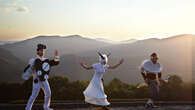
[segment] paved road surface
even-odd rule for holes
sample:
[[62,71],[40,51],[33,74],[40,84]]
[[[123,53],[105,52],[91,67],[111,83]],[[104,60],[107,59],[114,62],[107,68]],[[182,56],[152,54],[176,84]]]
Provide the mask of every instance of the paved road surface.
[[[195,102],[159,102],[156,104],[160,106],[160,108],[155,108],[149,110],[195,110]],[[88,104],[82,103],[53,103],[51,106],[57,110],[103,110],[98,107],[95,107]],[[145,102],[114,102],[116,103],[111,103],[111,107],[110,105],[109,110],[147,110],[144,107]],[[25,104],[0,104],[0,110],[24,110],[25,106]],[[43,104],[35,104],[32,110],[43,110],[42,107]]]

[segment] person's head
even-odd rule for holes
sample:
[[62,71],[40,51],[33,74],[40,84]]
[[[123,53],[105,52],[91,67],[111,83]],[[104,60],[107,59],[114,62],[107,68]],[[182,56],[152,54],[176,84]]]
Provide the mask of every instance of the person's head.
[[158,59],[159,59],[157,54],[156,53],[152,53],[150,56],[151,60],[154,64],[157,63]]
[[103,65],[107,64],[108,60],[107,55],[103,54],[103,56],[102,54],[103,58],[100,57],[100,63]]
[[108,58],[110,54],[109,55],[103,54],[102,54],[98,52],[99,56],[99,61],[102,65],[106,65],[108,62]]
[[38,56],[42,57],[46,54],[45,53],[46,46],[42,44],[38,44],[37,47],[37,55],[40,55]]

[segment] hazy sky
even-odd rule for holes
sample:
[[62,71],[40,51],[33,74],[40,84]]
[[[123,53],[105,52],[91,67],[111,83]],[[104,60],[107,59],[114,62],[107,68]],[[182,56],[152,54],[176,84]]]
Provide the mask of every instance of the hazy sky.
[[195,0],[0,0],[0,40],[18,40],[30,38],[39,35],[62,35],[64,36],[69,35],[78,34],[82,36],[93,38],[104,38],[114,40],[124,40],[134,38],[140,39],[150,37],[163,37],[167,35],[177,34],[184,33],[195,33]]

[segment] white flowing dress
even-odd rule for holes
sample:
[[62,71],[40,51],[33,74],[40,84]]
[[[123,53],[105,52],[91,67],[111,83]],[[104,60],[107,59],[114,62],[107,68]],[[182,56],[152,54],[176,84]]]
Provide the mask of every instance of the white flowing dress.
[[96,105],[105,106],[109,105],[110,104],[107,100],[107,96],[104,92],[104,90],[102,80],[103,74],[105,71],[109,66],[110,65],[105,64],[107,65],[103,65],[99,63],[94,64],[92,65],[95,71],[95,74],[94,74],[92,79],[90,83],[83,93],[85,97],[85,102]]

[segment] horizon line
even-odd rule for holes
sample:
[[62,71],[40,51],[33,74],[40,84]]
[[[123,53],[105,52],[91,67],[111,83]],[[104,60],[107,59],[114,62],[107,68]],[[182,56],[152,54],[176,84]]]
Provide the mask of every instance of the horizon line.
[[96,40],[101,39],[103,39],[98,41],[109,42],[113,42],[117,43],[118,41],[118,43],[127,41],[136,40],[138,41],[150,39],[160,39],[158,40],[163,39],[170,38],[175,36],[184,35],[195,35],[195,33],[173,33],[175,34],[171,33],[173,34],[153,34],[149,35],[139,36],[141,38],[133,38],[122,40],[114,40],[106,38],[100,37],[94,38],[90,38],[92,37],[76,34],[66,35],[54,34],[48,35],[44,34],[46,35],[40,34],[42,35],[35,35],[30,37],[24,38],[26,39],[11,40],[0,40],[0,41],[5,42],[15,42],[13,41],[17,42],[26,40],[35,38],[43,36],[41,37],[55,37],[53,36],[64,38],[74,36],[79,36],[83,38]]

